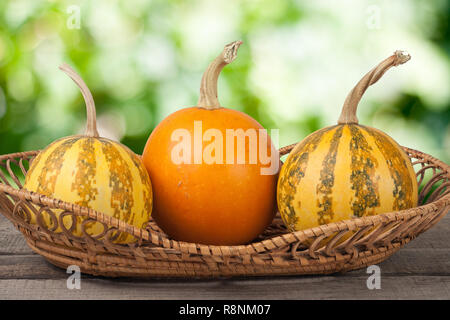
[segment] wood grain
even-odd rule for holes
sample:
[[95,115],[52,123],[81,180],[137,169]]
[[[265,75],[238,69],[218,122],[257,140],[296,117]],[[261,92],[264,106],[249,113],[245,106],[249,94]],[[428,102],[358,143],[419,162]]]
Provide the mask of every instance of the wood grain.
[[203,280],[187,279],[181,280],[159,279],[110,279],[82,275],[81,290],[68,290],[66,284],[67,275],[65,270],[56,268],[34,253],[28,248],[22,236],[4,217],[0,215],[0,299],[216,299],[450,299],[450,216],[444,217],[440,223],[413,241],[381,265],[381,290],[367,290],[366,282],[369,275],[363,270],[329,276],[300,276]]
[[319,276],[317,277],[300,277],[284,279],[255,279],[216,281],[166,281],[132,282],[114,281],[102,279],[82,279],[80,290],[71,290],[67,289],[65,280],[38,279],[0,280],[0,299],[22,298],[27,299],[337,299],[448,299],[450,295],[450,277],[440,276],[382,277],[381,290],[368,290],[366,286],[366,277]]

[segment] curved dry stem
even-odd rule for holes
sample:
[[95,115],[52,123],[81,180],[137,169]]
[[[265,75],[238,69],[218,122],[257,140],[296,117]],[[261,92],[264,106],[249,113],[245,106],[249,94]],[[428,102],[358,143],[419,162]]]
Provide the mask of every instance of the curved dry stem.
[[204,73],[202,78],[200,90],[200,95],[197,106],[200,107],[211,110],[221,108],[221,106],[218,100],[217,87],[218,78],[221,71],[225,66],[235,60],[237,56],[237,52],[239,48],[243,41],[235,41],[225,46],[223,52],[209,65],[207,69]]
[[96,113],[95,103],[92,95],[89,89],[85,83],[82,79],[80,75],[78,75],[68,64],[64,63],[58,68],[67,74],[78,86],[82,94],[85,101],[87,112],[87,123],[85,133],[86,136],[93,137],[99,137],[99,134],[97,130]]
[[357,108],[360,101],[367,88],[377,82],[389,68],[402,64],[411,59],[410,55],[406,52],[397,50],[394,54],[383,61],[377,66],[364,76],[352,90],[348,95],[346,99],[339,119],[337,124],[358,124],[358,119],[356,115]]

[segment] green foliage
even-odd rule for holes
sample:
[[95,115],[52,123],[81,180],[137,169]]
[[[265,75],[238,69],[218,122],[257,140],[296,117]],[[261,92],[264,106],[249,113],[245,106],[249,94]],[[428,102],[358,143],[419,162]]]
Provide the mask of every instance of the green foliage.
[[57,138],[83,132],[85,117],[84,103],[74,84],[57,68],[63,61],[71,64],[83,77],[93,93],[97,108],[100,131],[103,135],[120,140],[136,152],[141,153],[150,132],[165,116],[178,109],[196,104],[201,76],[207,65],[222,49],[223,45],[237,39],[244,40],[237,61],[224,69],[219,85],[221,105],[247,112],[268,129],[280,128],[280,145],[297,142],[316,129],[335,123],[346,95],[364,73],[397,49],[408,49],[413,58],[408,64],[392,71],[364,96],[358,115],[362,123],[381,128],[402,144],[428,152],[448,162],[450,158],[450,92],[448,1],[360,1],[356,2],[312,1],[237,1],[88,0],[84,1],[4,0],[0,2],[0,154],[43,148]]

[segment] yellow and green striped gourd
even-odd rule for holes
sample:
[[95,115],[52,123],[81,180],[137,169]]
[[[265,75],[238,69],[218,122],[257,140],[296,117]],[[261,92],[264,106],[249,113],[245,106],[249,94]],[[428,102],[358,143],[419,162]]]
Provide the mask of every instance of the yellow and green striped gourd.
[[386,59],[364,76],[347,97],[337,125],[324,128],[313,133],[297,144],[288,157],[280,172],[277,189],[277,200],[282,219],[290,231],[296,231],[342,220],[378,214],[410,208],[416,206],[418,201],[418,189],[415,174],[409,157],[393,139],[380,130],[358,124],[356,112],[359,101],[368,87],[378,81],[388,68],[404,63],[410,59],[409,54],[397,50],[393,55]]
[[[24,187],[26,190],[96,210],[126,222],[141,229],[149,220],[151,215],[153,199],[151,183],[148,174],[139,157],[128,148],[120,143],[99,136],[96,124],[96,110],[92,95],[82,79],[68,65],[64,64],[59,68],[70,76],[80,88],[86,103],[87,111],[87,127],[84,135],[77,135],[63,138],[54,142],[47,147],[34,159],[26,176]],[[104,228],[99,222],[86,224],[86,232],[91,235],[98,235],[102,233]],[[117,243],[126,243],[132,241],[133,237],[125,233],[120,233],[113,241]],[[73,234],[77,236],[82,236],[81,224],[83,219],[78,216]],[[42,215],[45,223],[50,227],[54,223],[45,210]],[[72,225],[72,219],[66,216],[63,220],[66,228],[70,229]],[[57,216],[62,212],[58,209]],[[62,230],[58,227],[57,232]]]

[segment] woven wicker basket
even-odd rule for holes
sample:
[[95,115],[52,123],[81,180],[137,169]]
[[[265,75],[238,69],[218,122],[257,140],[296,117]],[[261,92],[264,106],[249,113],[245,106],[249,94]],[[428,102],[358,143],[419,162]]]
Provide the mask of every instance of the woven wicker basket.
[[[437,223],[450,210],[450,166],[420,151],[404,148],[411,159],[416,170],[420,191],[419,199],[421,206],[406,210],[333,223],[297,232],[288,232],[278,216],[259,238],[250,244],[237,246],[211,246],[170,240],[152,220],[144,231],[99,212],[23,190],[22,182],[30,161],[39,153],[35,151],[0,156],[0,210],[24,235],[29,246],[36,252],[58,267],[65,268],[70,265],[78,265],[83,273],[113,277],[125,276],[162,277],[202,277],[325,274],[353,270],[382,262],[407,243]],[[85,215],[83,226],[96,221],[104,225],[103,233],[93,237],[84,232],[84,236],[78,237],[72,234],[72,228],[66,228],[61,221]],[[130,233],[138,239],[136,243],[125,245],[114,244],[112,240],[118,231]],[[41,216],[44,212],[53,218],[52,226],[47,226]],[[280,149],[280,155],[288,154],[294,145]],[[33,214],[37,224],[30,223]],[[63,212],[57,217],[53,211]],[[62,232],[55,232],[60,225]],[[332,240],[322,241],[327,238]]]

